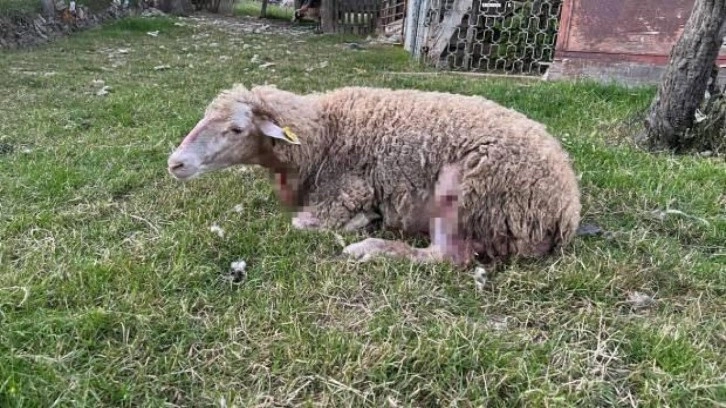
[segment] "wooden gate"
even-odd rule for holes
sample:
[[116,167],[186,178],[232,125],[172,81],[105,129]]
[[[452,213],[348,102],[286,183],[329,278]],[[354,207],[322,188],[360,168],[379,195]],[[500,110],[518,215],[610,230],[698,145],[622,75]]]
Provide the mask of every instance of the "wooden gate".
[[321,27],[324,32],[362,35],[373,34],[376,29],[381,7],[381,0],[322,0],[321,21]]

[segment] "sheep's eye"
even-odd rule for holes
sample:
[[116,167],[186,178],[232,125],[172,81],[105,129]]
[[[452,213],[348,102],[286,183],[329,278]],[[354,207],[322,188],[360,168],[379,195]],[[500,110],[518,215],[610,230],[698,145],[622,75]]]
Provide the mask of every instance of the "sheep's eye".
[[241,128],[236,126],[232,126],[230,129],[233,133],[237,134],[241,134],[242,133],[242,129]]

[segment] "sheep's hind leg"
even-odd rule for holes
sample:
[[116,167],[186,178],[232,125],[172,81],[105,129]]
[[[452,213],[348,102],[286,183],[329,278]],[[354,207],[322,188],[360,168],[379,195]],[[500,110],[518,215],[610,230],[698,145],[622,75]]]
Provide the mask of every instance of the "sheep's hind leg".
[[467,265],[471,260],[472,252],[470,243],[460,239],[458,232],[458,208],[460,173],[457,166],[450,165],[444,167],[440,173],[434,191],[434,199],[432,203],[432,215],[430,232],[431,236],[431,245],[426,248],[415,248],[401,241],[387,240],[376,238],[369,238],[345,247],[343,253],[362,262],[368,261],[380,257],[401,258],[418,263],[427,263],[449,261],[461,266]]

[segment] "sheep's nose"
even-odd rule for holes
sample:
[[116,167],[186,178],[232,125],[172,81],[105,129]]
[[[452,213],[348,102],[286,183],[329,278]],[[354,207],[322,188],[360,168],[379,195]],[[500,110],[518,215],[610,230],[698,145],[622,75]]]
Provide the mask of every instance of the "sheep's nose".
[[172,169],[172,171],[180,169],[184,167],[184,163],[183,162],[179,162],[173,161],[175,162],[170,162],[168,166],[171,171]]
[[184,161],[176,158],[170,158],[167,163],[169,172],[174,175],[183,170],[186,166]]

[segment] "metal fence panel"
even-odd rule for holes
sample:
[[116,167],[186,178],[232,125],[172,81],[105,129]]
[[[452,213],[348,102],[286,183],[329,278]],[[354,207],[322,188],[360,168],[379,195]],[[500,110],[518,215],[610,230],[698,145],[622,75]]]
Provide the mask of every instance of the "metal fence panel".
[[525,0],[521,1],[503,0],[430,0],[425,19],[418,24],[427,28],[427,35],[420,47],[425,61],[444,69],[474,71],[489,71],[510,74],[544,74],[552,62],[558,29],[562,0]]

